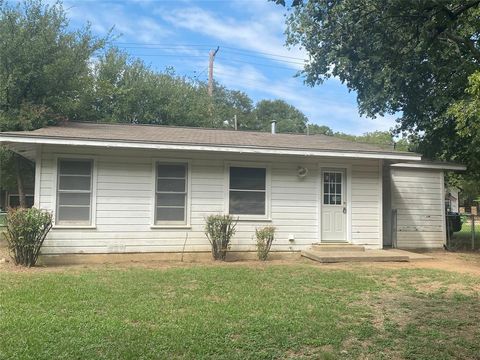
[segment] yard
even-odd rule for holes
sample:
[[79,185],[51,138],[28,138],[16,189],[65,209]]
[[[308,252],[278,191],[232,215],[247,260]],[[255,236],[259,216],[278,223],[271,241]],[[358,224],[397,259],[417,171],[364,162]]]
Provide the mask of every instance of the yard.
[[[271,359],[276,358],[339,359],[478,359],[480,352],[480,278],[472,274],[452,272],[408,264],[362,265],[320,265],[306,261],[263,263],[252,262],[219,264],[184,264],[152,266],[145,265],[42,268],[23,270],[9,266],[0,267],[0,359],[152,359],[167,358],[190,359],[210,358],[221,359]],[[480,258],[476,255],[456,255],[455,261],[466,263],[464,269],[480,269]]]
[[472,249],[472,239],[474,235],[473,244],[475,250],[480,249],[480,220],[475,218],[474,229],[472,229],[472,224],[471,217],[464,217],[462,227],[460,231],[453,233],[452,237],[449,242],[452,249],[464,250],[468,249],[468,250]]

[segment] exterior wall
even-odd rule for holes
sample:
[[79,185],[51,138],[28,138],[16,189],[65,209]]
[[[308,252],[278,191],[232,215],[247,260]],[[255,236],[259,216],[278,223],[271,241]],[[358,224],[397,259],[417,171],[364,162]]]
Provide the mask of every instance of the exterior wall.
[[392,168],[391,172],[392,190],[392,208],[397,210],[397,247],[402,248],[442,248],[446,240],[445,223],[444,194],[444,179],[442,170],[434,170],[406,168]]
[[[350,228],[351,242],[378,249],[382,245],[381,190],[381,164],[378,160],[346,160],[341,163],[314,158],[275,156],[221,154],[215,153],[151,151],[97,148],[43,146],[38,164],[36,200],[40,208],[53,210],[56,191],[54,187],[56,170],[55,156],[91,155],[96,160],[96,227],[91,229],[53,228],[44,244],[42,254],[81,253],[162,252],[199,251],[210,251],[210,246],[204,234],[204,219],[208,214],[225,213],[226,195],[226,163],[235,161],[260,163],[269,166],[271,173],[271,221],[239,221],[231,250],[255,250],[254,232],[257,227],[272,225],[277,228],[277,238],[271,250],[280,251],[302,250],[320,241],[320,194],[320,167],[346,166],[351,188],[349,196]],[[174,158],[191,161],[191,187],[190,228],[162,228],[152,227],[154,200],[153,190],[154,182],[153,161]],[[297,176],[298,165],[310,169],[305,179]],[[293,234],[295,241],[289,241]]]

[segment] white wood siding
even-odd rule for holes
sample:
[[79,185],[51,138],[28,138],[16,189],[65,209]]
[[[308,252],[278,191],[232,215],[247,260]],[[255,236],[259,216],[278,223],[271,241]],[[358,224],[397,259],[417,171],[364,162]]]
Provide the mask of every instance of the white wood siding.
[[[210,246],[204,234],[204,219],[208,214],[224,213],[226,205],[225,182],[225,163],[233,161],[256,162],[269,165],[271,172],[271,221],[239,221],[231,250],[255,250],[254,232],[257,227],[272,225],[277,228],[277,239],[272,249],[281,251],[300,250],[320,241],[319,234],[319,168],[326,165],[335,166],[333,162],[323,162],[316,159],[300,157],[240,155],[223,154],[132,150],[93,148],[44,146],[42,150],[39,184],[39,202],[41,208],[53,210],[54,196],[55,155],[90,155],[97,160],[96,225],[94,229],[66,229],[54,228],[44,242],[43,254],[69,253],[154,252],[177,252],[182,250],[186,239],[185,251],[210,251]],[[191,228],[152,228],[152,210],[155,202],[152,193],[154,179],[152,160],[163,158],[191,159]],[[356,244],[364,244],[370,247],[381,247],[381,178],[379,174],[380,164],[379,160],[346,160],[351,170],[351,216],[351,241]],[[303,166],[309,168],[309,174],[302,179],[297,176],[297,166]],[[291,234],[296,238],[293,243],[288,240]]]
[[443,176],[443,171],[439,170],[412,169],[406,168],[392,168],[392,208],[397,210],[397,247],[402,248],[441,248],[445,242],[446,236],[445,230]]

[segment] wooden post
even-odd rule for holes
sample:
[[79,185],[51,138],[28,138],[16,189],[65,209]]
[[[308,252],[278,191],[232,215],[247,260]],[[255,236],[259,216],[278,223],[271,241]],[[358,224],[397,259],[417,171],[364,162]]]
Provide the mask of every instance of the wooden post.
[[475,215],[472,214],[471,217],[471,226],[472,230],[471,235],[472,236],[471,241],[471,246],[473,251],[475,248]]
[[208,92],[209,96],[212,96],[213,94],[213,69],[215,56],[219,50],[219,48],[218,46],[216,50],[211,50],[209,53],[209,65],[208,84]]

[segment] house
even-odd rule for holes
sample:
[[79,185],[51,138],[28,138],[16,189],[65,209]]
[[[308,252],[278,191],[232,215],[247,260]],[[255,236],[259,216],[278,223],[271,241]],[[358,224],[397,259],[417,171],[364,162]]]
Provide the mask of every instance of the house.
[[34,206],[54,212],[54,227],[46,239],[42,251],[44,255],[75,254],[209,252],[211,247],[204,233],[205,217],[211,214],[231,214],[239,220],[231,251],[249,251],[255,249],[254,233],[256,228],[273,224],[277,229],[277,236],[272,251],[298,251],[309,248],[313,243],[352,243],[375,249],[391,245],[403,248],[441,248],[445,242],[444,171],[465,169],[462,165],[426,162],[418,154],[384,149],[374,146],[321,135],[301,135],[141,125],[68,123],[33,131],[0,133],[0,142],[36,163]]

